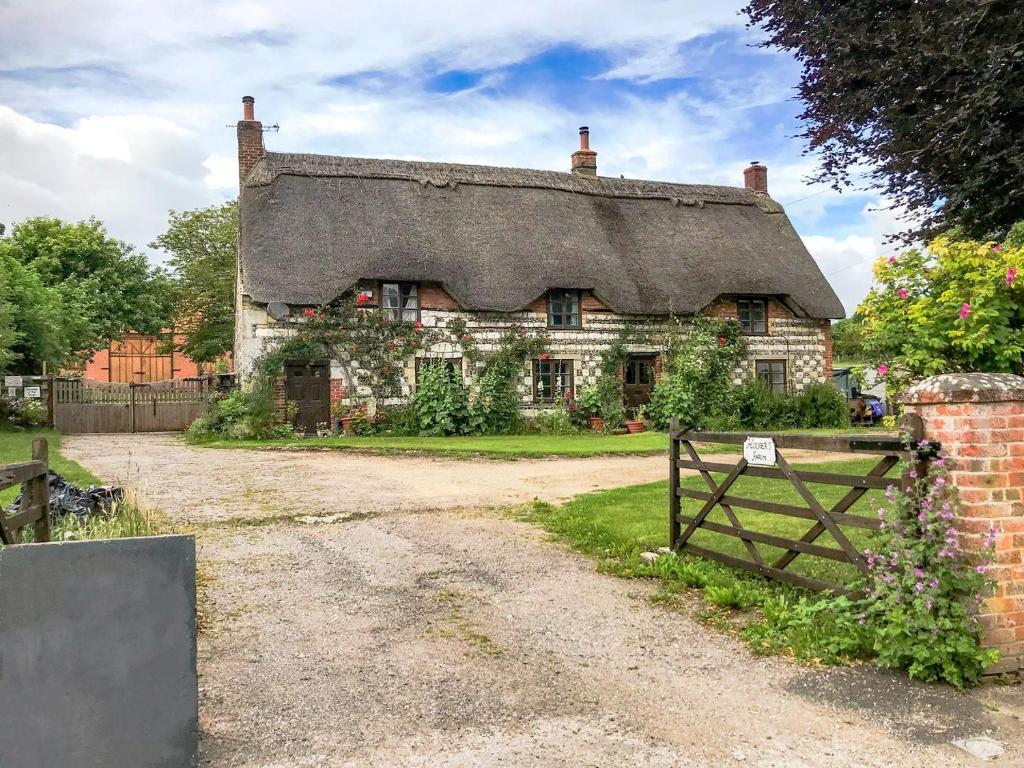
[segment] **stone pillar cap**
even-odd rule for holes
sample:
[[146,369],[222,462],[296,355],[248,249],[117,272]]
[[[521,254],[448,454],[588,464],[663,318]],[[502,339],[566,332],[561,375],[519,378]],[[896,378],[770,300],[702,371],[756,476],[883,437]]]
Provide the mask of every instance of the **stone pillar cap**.
[[994,402],[1024,401],[1024,377],[1006,373],[957,373],[940,375],[927,378],[914,385],[899,398],[901,403],[910,405],[940,403]]

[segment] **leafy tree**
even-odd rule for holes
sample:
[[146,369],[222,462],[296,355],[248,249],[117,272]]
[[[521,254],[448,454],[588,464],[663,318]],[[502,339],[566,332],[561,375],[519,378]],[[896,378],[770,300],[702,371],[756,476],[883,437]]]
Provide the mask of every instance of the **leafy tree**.
[[200,363],[213,361],[232,349],[234,329],[234,298],[237,251],[238,215],[237,203],[233,201],[223,205],[182,212],[170,211],[168,230],[155,240],[150,247],[163,249],[170,254],[169,265],[175,270],[177,281],[177,305],[174,314],[174,328],[185,338],[179,349]]
[[866,354],[865,349],[864,330],[862,318],[856,315],[854,317],[843,319],[833,323],[831,328],[833,348],[833,359],[843,361],[861,361]]
[[55,369],[68,358],[68,336],[85,320],[75,312],[62,312],[60,292],[55,288],[45,286],[39,275],[0,250],[0,302],[10,308],[10,329],[7,342],[0,342],[0,347],[6,347],[6,367],[17,373],[39,373],[45,362]]
[[19,307],[18,322],[36,326],[21,330],[24,353],[19,364],[30,370],[44,361],[57,365],[81,358],[128,332],[157,333],[169,324],[166,280],[157,280],[144,255],[134,252],[131,246],[108,236],[101,223],[93,219],[72,225],[55,218],[40,217],[26,220],[13,228],[11,237],[0,241],[0,254],[14,277],[11,289]]
[[898,257],[880,260],[874,266],[875,285],[856,312],[863,319],[867,352],[890,379],[914,379],[947,372],[970,371],[1024,373],[1024,247],[967,241],[954,241],[942,236],[931,243],[927,251],[910,250]]
[[7,370],[17,357],[17,353],[13,348],[20,337],[15,325],[15,307],[0,294],[0,372]]
[[1012,223],[1024,219],[1024,190],[1019,181],[1024,164],[1024,23],[1019,0],[851,0],[842,3],[823,0],[751,0],[745,9],[753,25],[761,25],[769,35],[762,45],[791,51],[804,66],[798,92],[806,108],[801,115],[809,151],[820,153],[821,166],[815,180],[832,182],[836,188],[850,185],[867,164],[867,187],[877,190],[920,222],[902,234],[908,242],[932,237],[959,224],[968,238],[987,239],[1004,235]]

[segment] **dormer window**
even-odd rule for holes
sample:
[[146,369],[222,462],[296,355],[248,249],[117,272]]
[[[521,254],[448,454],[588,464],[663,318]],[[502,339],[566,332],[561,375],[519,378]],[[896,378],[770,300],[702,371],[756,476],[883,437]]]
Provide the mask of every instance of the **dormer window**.
[[579,290],[553,289],[548,292],[548,327],[553,328],[581,328],[580,295]]
[[396,322],[417,322],[420,317],[420,309],[417,283],[403,282],[389,283],[385,282],[381,287],[381,309],[386,319]]
[[737,299],[737,316],[743,333],[749,335],[767,335],[768,331],[767,316],[767,302],[765,298],[749,297],[742,297]]

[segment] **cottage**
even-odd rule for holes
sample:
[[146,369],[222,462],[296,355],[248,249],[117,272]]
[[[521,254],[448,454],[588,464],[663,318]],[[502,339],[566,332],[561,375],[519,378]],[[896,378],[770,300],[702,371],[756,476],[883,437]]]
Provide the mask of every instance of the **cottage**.
[[[797,391],[812,382],[829,381],[831,364],[830,319],[844,316],[840,302],[767,187],[767,168],[755,162],[744,171],[744,187],[680,184],[600,176],[585,126],[568,173],[458,164],[267,152],[250,96],[237,127],[240,188],[240,230],[235,362],[243,380],[260,354],[301,320],[303,308],[327,304],[349,290],[362,290],[366,307],[435,328],[459,316],[483,345],[514,323],[547,330],[550,355],[523,365],[521,389],[524,409],[541,407],[559,391],[573,391],[595,379],[601,350],[613,342],[626,322],[655,329],[670,319],[702,313],[738,319],[748,337],[749,359],[735,371],[736,379],[761,375],[780,391]],[[302,422],[327,421],[330,403],[350,396],[360,387],[358,366],[335,361],[295,361],[286,368],[288,397],[299,401]],[[659,366],[660,346],[635,344],[622,374],[629,404],[643,403],[650,395]],[[473,374],[455,346],[437,353],[469,381]],[[417,358],[430,350],[409,356],[402,395],[415,389]]]

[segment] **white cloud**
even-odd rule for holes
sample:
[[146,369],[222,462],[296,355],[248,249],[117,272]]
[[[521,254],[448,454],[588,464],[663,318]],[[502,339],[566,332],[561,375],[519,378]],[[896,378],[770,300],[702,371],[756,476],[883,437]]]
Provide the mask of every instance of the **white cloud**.
[[164,228],[168,209],[207,204],[220,197],[203,186],[205,150],[195,134],[168,121],[148,116],[93,117],[83,119],[67,128],[35,121],[0,105],[0,187],[5,193],[0,201],[0,221],[10,224],[31,216],[44,215],[78,220],[93,216],[107,223],[113,235],[143,246]]

